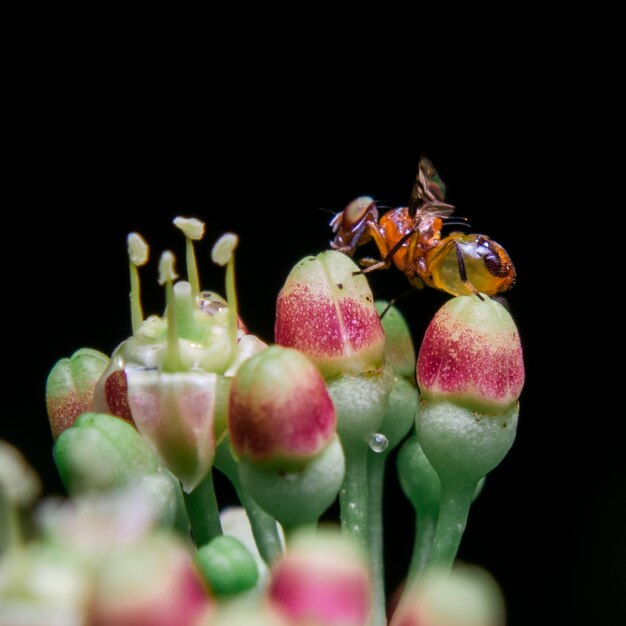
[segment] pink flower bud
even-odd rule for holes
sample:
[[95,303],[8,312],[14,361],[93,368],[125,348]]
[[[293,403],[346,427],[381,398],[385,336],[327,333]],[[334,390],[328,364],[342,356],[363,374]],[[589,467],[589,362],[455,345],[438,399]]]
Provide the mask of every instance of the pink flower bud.
[[269,468],[286,470],[301,468],[325,448],[336,431],[336,413],[323,379],[314,364],[305,356],[296,350],[276,346],[272,346],[248,359],[239,369],[233,381],[229,404],[229,428],[232,446],[237,455],[243,460],[264,465]]
[[217,374],[204,372],[170,372],[126,367],[126,374],[128,381],[128,399],[134,421],[139,431],[146,439],[165,465],[181,482],[186,492],[192,491],[206,475],[211,467],[215,450],[214,420],[217,380]]
[[428,327],[417,359],[417,378],[423,400],[433,402],[444,400],[484,414],[499,414],[505,412],[517,403],[524,383],[524,368],[521,343],[517,329],[510,315],[502,305],[487,296],[482,300],[474,296],[458,296],[448,301],[437,313]]
[[306,257],[293,268],[278,297],[275,327],[275,339],[278,344],[298,349],[307,355],[318,367],[325,378],[338,374],[356,374],[381,367],[384,353],[384,334],[367,281],[363,275],[354,273],[360,270],[348,256],[331,249],[313,257]]
[[288,619],[291,626],[363,626],[368,623],[370,611],[370,583],[367,564],[363,556],[347,536],[340,535],[338,531],[325,530],[315,533],[305,532],[292,537],[287,554],[273,567],[269,593],[270,600]]
[[65,358],[58,361],[51,370],[46,383],[46,403],[52,434],[55,439],[65,430],[70,427],[81,413],[93,410],[94,392],[97,383],[109,363],[109,358],[105,354],[92,349],[84,348],[77,351],[69,358]]

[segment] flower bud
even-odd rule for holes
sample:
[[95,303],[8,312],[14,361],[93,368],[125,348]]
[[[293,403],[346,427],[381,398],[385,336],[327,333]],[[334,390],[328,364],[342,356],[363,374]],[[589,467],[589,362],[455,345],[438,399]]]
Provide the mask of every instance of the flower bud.
[[152,505],[154,513],[163,524],[169,527],[173,525],[182,505],[179,483],[160,464],[148,445],[135,428],[124,421],[109,415],[84,412],[76,421],[73,426],[62,433],[55,443],[53,452],[58,471],[69,494],[75,496],[90,492],[113,492],[128,487],[137,487]]
[[2,512],[2,500],[6,499],[11,505],[19,507],[27,507],[33,505],[41,491],[41,482],[38,475],[23,456],[20,451],[5,441],[0,440],[0,516]]
[[313,257],[306,257],[293,268],[278,297],[275,327],[275,343],[302,351],[317,365],[325,378],[339,374],[355,374],[379,368],[383,363],[384,335],[367,281],[353,261],[343,254],[331,249]]
[[478,567],[464,565],[453,568],[451,572],[432,570],[423,578],[394,614],[390,626],[504,626],[505,622],[504,600],[497,584],[487,572]]
[[453,403],[483,414],[501,414],[512,408],[517,402],[524,383],[524,368],[521,343],[517,329],[510,315],[502,305],[487,296],[482,300],[474,296],[458,296],[448,301],[437,313],[427,329],[419,354],[417,364],[417,377],[423,400],[431,402],[441,400]]
[[292,537],[287,554],[273,566],[269,595],[271,601],[287,618],[292,626],[366,626],[370,612],[370,583],[368,569],[365,558],[349,538],[334,530],[321,529],[315,533],[303,532]]
[[296,350],[276,346],[272,346],[250,358],[240,367],[233,381],[229,404],[229,430],[233,449],[241,460],[257,463],[269,468],[287,471],[302,468],[328,445],[336,430],[336,413],[323,379],[315,365],[301,353]]
[[109,415],[93,413],[83,413],[75,422],[73,426],[62,433],[55,443],[53,452],[58,471],[68,492],[73,495],[91,491],[109,491],[137,482],[145,476],[157,472],[159,468],[158,461],[144,440],[132,426],[122,420]]
[[64,358],[57,362],[49,373],[46,384],[46,405],[53,436],[55,440],[65,429],[69,428],[81,413],[93,410],[94,394],[96,385],[101,376],[108,366],[109,358],[99,351],[87,348],[76,351],[70,358]]
[[198,485],[210,470],[215,450],[214,417],[214,407],[216,395],[217,374],[197,371],[172,372],[126,367],[129,394],[128,399],[132,414],[137,427],[166,467],[180,480],[185,491],[189,493]]
[[146,624],[153,626],[193,626],[209,605],[209,600],[194,570],[191,558],[186,548],[172,537],[153,534],[129,545],[119,547],[110,551],[100,568],[94,593],[90,624],[94,626],[142,626]]
[[259,573],[254,557],[240,541],[234,537],[222,535],[213,539],[207,544],[199,548],[194,558],[195,563],[207,584],[216,597],[231,596],[253,588],[259,580]]
[[524,370],[521,344],[517,330],[511,317],[501,304],[486,296],[482,300],[474,296],[458,296],[448,301],[437,313],[428,328],[417,360],[417,377],[422,395],[422,402],[416,421],[417,435],[426,455],[443,481],[445,476],[456,482],[462,480],[471,486],[472,494],[478,480],[500,463],[514,442],[518,415],[518,400],[524,380]]
[[38,626],[86,624],[85,617],[89,607],[93,588],[93,581],[90,568],[81,557],[58,546],[36,542],[31,542],[19,549],[9,551],[0,557],[0,623],[4,626]]

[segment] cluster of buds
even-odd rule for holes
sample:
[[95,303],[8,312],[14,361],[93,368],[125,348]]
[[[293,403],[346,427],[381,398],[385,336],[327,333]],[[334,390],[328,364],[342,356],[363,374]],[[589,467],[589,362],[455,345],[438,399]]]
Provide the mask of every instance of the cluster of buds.
[[[427,330],[417,361],[408,325],[397,309],[375,300],[366,278],[350,258],[335,249],[302,259],[294,266],[277,298],[273,346],[250,333],[238,315],[234,263],[237,235],[224,234],[212,248],[212,260],[226,270],[225,297],[200,288],[195,247],[204,234],[203,222],[177,217],[174,223],[185,236],[187,280],[178,280],[173,253],[161,254],[158,279],[165,292],[165,313],[144,317],[139,271],[149,260],[148,244],[135,232],[128,237],[132,333],[109,357],[95,349],[82,349],[55,364],[47,381],[46,398],[58,471],[77,509],[53,514],[29,567],[57,567],[58,549],[73,554],[68,566],[77,583],[70,610],[99,625],[179,624],[183,626],[255,625],[266,626],[381,626],[387,623],[382,544],[384,471],[388,453],[404,441],[397,463],[401,482],[420,519],[411,571],[393,624],[444,624],[428,606],[442,594],[480,594],[450,573],[471,500],[485,474],[497,465],[513,442],[523,375],[521,344],[508,311],[489,297],[457,296],[444,305]],[[244,508],[238,514],[237,533],[220,511],[213,485],[214,468],[230,479]],[[315,529],[319,519],[338,497],[341,529]],[[0,600],[27,583],[6,576],[6,559],[0,568]],[[13,560],[27,557],[14,526],[0,540],[22,548],[10,550]],[[6,472],[0,463],[0,505],[0,514],[17,509],[4,490]],[[477,619],[456,624],[501,624],[500,608]],[[125,507],[101,513],[98,497]],[[489,607],[500,606],[493,598],[484,601]],[[108,527],[103,539],[94,531]]]

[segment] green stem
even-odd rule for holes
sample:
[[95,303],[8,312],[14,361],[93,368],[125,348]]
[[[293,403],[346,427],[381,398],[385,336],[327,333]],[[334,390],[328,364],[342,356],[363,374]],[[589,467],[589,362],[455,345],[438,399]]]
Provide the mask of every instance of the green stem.
[[383,499],[385,468],[389,449],[379,453],[369,452],[367,465],[368,478],[369,512],[368,540],[370,559],[373,581],[373,590],[372,605],[373,609],[372,620],[372,626],[386,626],[386,605],[384,572],[383,517]]
[[339,493],[340,514],[342,530],[353,537],[365,552],[369,552],[368,514],[369,510],[368,501],[367,459],[369,449],[367,445],[362,443],[357,443],[350,446],[344,445],[344,450],[346,463],[345,478]]
[[408,580],[409,584],[417,581],[425,569],[431,550],[436,528],[438,515],[438,509],[420,512],[416,517],[415,537],[412,556],[409,568]]
[[194,541],[197,547],[204,545],[214,538],[222,534],[222,530],[219,515],[219,511],[213,485],[213,481],[212,472],[210,471],[205,479],[190,493],[184,493],[185,506],[187,511]]
[[282,546],[278,531],[276,520],[259,506],[242,487],[240,483],[237,464],[230,453],[229,445],[226,440],[217,449],[215,461],[215,466],[230,480],[249,519],[254,539],[260,554],[264,561],[269,565],[282,554]]
[[465,479],[458,482],[441,478],[441,501],[434,539],[427,565],[429,568],[435,566],[439,568],[450,569],[455,559],[462,536],[465,529],[470,507],[476,488],[476,481]]

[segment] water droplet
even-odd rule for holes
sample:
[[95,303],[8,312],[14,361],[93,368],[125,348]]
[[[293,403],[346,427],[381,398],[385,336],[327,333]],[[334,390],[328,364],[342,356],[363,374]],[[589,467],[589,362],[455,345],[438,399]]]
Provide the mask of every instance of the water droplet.
[[380,453],[384,451],[388,446],[388,440],[384,434],[380,433],[374,433],[369,440],[369,446],[372,451],[376,453]]

